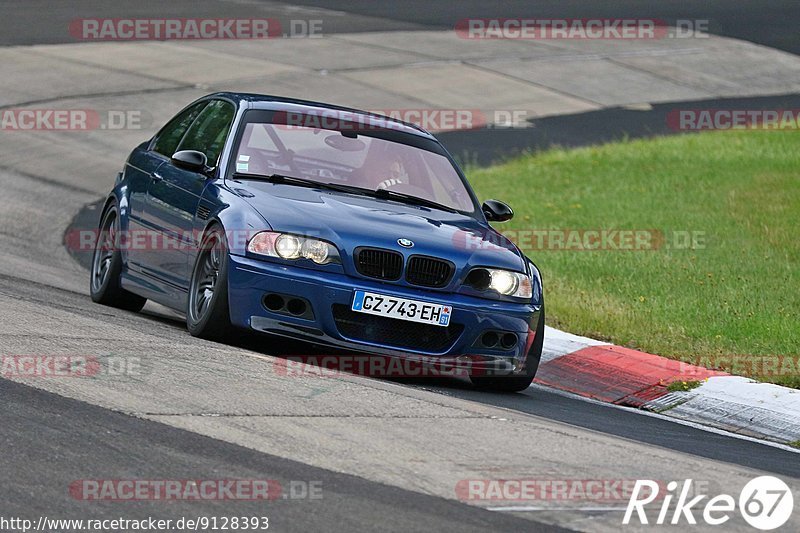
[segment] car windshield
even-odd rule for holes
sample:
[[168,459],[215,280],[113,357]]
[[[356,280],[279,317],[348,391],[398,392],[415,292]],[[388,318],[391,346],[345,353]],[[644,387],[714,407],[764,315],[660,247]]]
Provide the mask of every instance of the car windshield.
[[431,140],[411,134],[387,127],[341,120],[322,120],[318,117],[291,113],[261,111],[245,117],[235,154],[234,171],[240,174],[280,175],[331,184],[368,189],[372,191],[383,189],[401,195],[418,198],[462,212],[474,213],[475,204],[466,184],[439,145]]

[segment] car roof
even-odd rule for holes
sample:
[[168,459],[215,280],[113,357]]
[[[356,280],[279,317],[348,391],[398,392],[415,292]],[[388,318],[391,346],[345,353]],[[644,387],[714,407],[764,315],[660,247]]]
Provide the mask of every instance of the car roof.
[[329,110],[340,111],[353,114],[366,124],[377,126],[384,124],[388,121],[392,123],[391,129],[436,140],[431,133],[416,125],[383,115],[362,110],[320,102],[269,95],[250,93],[226,92],[218,92],[209,95],[204,98],[225,98],[254,109],[262,109],[313,114],[320,111]]

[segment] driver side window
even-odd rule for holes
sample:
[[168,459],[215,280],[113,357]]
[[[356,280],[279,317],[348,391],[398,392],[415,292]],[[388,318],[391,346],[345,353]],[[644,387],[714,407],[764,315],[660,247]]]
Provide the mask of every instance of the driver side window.
[[204,101],[190,107],[172,119],[160,132],[153,146],[152,150],[170,159],[177,150],[178,145],[192,123],[207,105],[208,101]]
[[179,150],[194,150],[202,152],[206,155],[209,166],[216,166],[226,138],[234,117],[235,111],[233,104],[220,100],[212,100],[192,124],[180,144]]

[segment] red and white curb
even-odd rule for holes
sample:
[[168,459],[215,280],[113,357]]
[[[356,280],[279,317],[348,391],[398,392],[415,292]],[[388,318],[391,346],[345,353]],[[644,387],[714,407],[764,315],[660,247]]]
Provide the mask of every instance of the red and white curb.
[[[590,339],[546,327],[542,359],[535,383],[604,402],[646,409],[683,420],[753,437],[786,443],[800,440],[800,391],[772,384],[761,383],[745,378]],[[675,381],[701,381],[700,386],[689,391],[670,392],[667,387]]]

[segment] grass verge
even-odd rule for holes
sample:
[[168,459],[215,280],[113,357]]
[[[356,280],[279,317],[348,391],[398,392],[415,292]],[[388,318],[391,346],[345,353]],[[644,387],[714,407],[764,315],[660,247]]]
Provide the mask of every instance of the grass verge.
[[[558,149],[527,155],[493,167],[469,169],[468,175],[480,198],[505,199],[514,209],[517,215],[511,222],[496,226],[519,244],[543,271],[550,324],[565,330],[637,349],[800,388],[800,133],[792,131],[725,131],[630,141],[573,150]],[[613,249],[613,237],[599,249],[581,250],[583,239],[593,237],[587,230],[629,230],[651,233],[651,249]]]
[[683,391],[681,392],[689,391],[700,386],[701,382],[696,380],[690,381],[675,381],[671,383],[667,386],[667,391],[671,392]]

